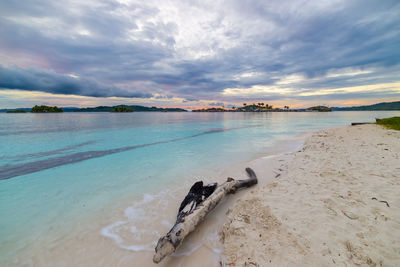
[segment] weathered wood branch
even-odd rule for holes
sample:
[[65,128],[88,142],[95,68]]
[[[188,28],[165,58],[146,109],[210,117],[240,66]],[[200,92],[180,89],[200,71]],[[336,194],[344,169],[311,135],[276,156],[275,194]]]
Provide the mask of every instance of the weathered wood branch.
[[189,213],[182,216],[178,213],[178,218],[175,224],[167,234],[160,238],[155,249],[155,254],[153,258],[153,262],[158,263],[167,256],[175,252],[176,250],[181,244],[185,237],[189,235],[204,219],[209,212],[214,209],[217,204],[224,198],[226,194],[233,193],[239,189],[257,184],[257,178],[255,173],[250,167],[245,169],[250,179],[242,180],[235,180],[232,178],[228,178],[226,182],[217,187],[213,193],[197,205],[195,209]]
[[234,186],[234,189],[237,190],[244,187],[250,187],[258,183],[258,181],[255,173],[252,169],[248,167],[247,169],[246,167],[246,171],[249,177],[249,179],[241,180],[236,180],[236,182]]
[[372,122],[354,122],[350,124],[352,125],[351,126],[363,125],[368,124],[376,124]]

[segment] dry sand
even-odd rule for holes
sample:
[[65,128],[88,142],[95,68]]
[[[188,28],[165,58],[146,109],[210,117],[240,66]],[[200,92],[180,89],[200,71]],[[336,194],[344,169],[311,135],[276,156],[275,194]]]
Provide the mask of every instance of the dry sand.
[[[240,200],[227,212],[228,218],[220,233],[224,248],[221,265],[231,266],[400,266],[400,131],[388,130],[376,125],[362,125],[321,131],[309,138],[302,149],[294,154],[294,158],[289,165],[282,164],[276,171],[278,172],[270,183],[248,191],[240,196]],[[271,168],[261,161],[252,166],[262,180],[260,168]]]

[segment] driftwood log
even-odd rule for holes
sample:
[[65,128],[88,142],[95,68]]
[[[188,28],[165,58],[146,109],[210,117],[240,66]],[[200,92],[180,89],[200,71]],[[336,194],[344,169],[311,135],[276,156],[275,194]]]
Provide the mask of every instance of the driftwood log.
[[363,125],[368,124],[376,124],[372,122],[354,122],[350,124],[352,125],[351,126]]
[[[204,219],[209,212],[214,209],[219,202],[223,199],[226,194],[235,193],[238,189],[251,186],[257,184],[257,178],[255,172],[250,168],[245,168],[250,179],[242,180],[236,180],[232,178],[228,178],[227,181],[219,186],[213,184],[202,187],[202,181],[195,183],[192,187],[182,203],[178,213],[177,220],[175,224],[167,234],[159,239],[155,250],[155,254],[153,258],[153,262],[158,263],[167,256],[175,252],[176,250],[181,244],[185,237],[189,235]],[[203,192],[203,199],[198,197],[198,192]],[[191,202],[192,204],[190,208],[187,212],[184,207],[189,207]],[[210,189],[213,192],[210,194]]]

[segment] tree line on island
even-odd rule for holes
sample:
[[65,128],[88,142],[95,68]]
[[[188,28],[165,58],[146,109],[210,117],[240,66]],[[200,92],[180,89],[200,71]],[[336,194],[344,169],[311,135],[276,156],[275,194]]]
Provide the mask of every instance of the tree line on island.
[[[32,113],[59,113],[63,112],[63,109],[56,107],[58,106],[53,106],[39,105],[41,106],[36,105],[29,110],[28,111]],[[27,109],[16,109],[14,110],[8,110],[5,112],[10,113],[26,113],[27,111]]]
[[56,106],[36,105],[31,108],[7,109],[0,110],[0,112],[15,113],[25,113],[29,112],[34,113],[49,113],[72,112],[114,112],[118,113],[131,112],[186,112],[188,111],[180,108],[168,108],[148,107],[137,105],[127,105],[107,106],[103,106],[83,108],[68,107],[60,108]]
[[230,108],[225,108],[224,106],[218,107],[198,109],[197,110],[193,110],[193,112],[316,112],[314,111],[321,112],[328,112],[332,111],[332,108],[325,106],[316,106],[305,109],[290,109],[290,107],[286,105],[282,108],[275,108],[271,105],[260,102],[261,103],[255,103],[251,104],[243,103],[243,107],[236,107],[234,106]]
[[291,108],[286,105],[282,108],[275,108],[271,105],[266,104],[262,103],[255,103],[251,104],[243,103],[243,107],[236,107],[226,108],[223,106],[219,107],[205,108],[194,110],[192,112],[320,112],[343,111],[381,111],[400,110],[400,101],[395,101],[391,102],[384,102],[371,105],[360,106],[346,107],[330,107],[322,105],[314,106],[307,108]]
[[[286,105],[282,108],[276,108],[271,105],[260,102],[251,104],[243,103],[243,106],[237,107],[226,108],[223,106],[193,110],[193,112],[318,112],[341,111],[361,111],[376,110],[374,111],[383,110],[400,110],[400,101],[395,101],[393,102],[384,102],[365,106],[343,107],[329,107],[321,105],[308,108],[291,108]],[[1,109],[0,112],[15,113],[24,113],[28,112],[37,113],[48,113],[71,112],[116,112],[120,113],[127,112],[187,112],[187,110],[180,108],[168,108],[148,107],[137,105],[128,105],[106,106],[90,107],[86,108],[66,107],[60,108],[56,106],[36,105],[32,108]]]
[[35,105],[31,110],[30,112],[33,113],[59,113],[63,112],[63,109],[59,108],[56,106],[52,106],[40,105],[42,106]]
[[119,105],[115,106],[102,106],[85,108],[81,108],[72,110],[72,112],[187,112],[187,110],[179,108],[159,108],[154,106],[152,107],[148,107],[137,105]]
[[115,106],[111,112],[133,112],[134,110],[125,106],[116,106],[116,108]]

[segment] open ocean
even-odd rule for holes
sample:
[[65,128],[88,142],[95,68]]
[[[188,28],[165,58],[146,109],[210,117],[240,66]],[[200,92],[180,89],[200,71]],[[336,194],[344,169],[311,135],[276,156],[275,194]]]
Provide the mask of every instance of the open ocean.
[[[311,131],[348,125],[352,122],[364,122],[395,115],[399,116],[400,112],[355,112],[305,113],[129,113],[125,114],[101,113],[23,114],[0,114],[0,265],[5,266],[10,264],[21,265],[46,266],[45,262],[30,258],[41,252],[41,248],[48,249],[67,240],[92,234],[99,237],[106,246],[138,253],[152,251],[157,240],[173,224],[175,211],[163,212],[165,205],[172,205],[177,207],[190,186],[197,179],[213,182],[219,171],[277,150],[277,145]],[[93,266],[106,265],[99,262],[92,262]]]

